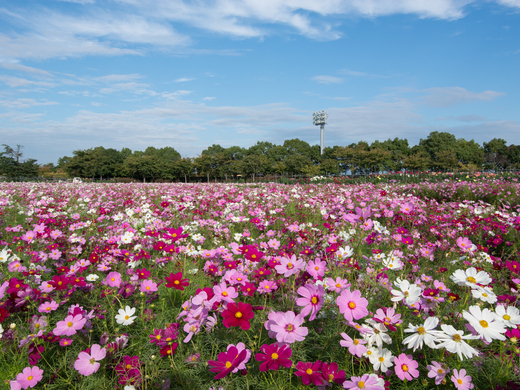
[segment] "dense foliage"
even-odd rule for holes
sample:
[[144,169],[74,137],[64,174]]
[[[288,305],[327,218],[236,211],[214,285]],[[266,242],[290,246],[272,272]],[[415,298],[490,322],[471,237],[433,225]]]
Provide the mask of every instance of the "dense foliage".
[[[293,185],[71,184],[0,183],[0,368],[0,381],[13,389],[33,387],[51,389],[294,389],[298,388],[407,389],[513,389],[520,380],[520,313],[519,208],[512,200],[520,196],[520,185],[514,180],[481,178],[477,181],[359,185],[325,184]],[[491,205],[482,199],[491,192],[497,197]],[[469,199],[456,199],[463,192]]]

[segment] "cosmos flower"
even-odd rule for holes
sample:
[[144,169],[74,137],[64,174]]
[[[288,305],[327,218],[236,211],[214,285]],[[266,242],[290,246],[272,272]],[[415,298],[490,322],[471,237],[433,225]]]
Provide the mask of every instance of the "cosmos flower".
[[135,308],[130,308],[130,306],[126,306],[125,309],[120,309],[119,308],[118,313],[115,317],[116,318],[116,322],[121,325],[126,326],[133,324],[134,321],[137,316],[133,316],[136,310]]
[[323,303],[323,299],[324,291],[322,285],[307,284],[296,291],[302,296],[296,300],[296,305],[303,307],[300,314],[304,317],[310,314],[309,321],[315,320],[317,312],[321,309]]
[[469,311],[463,311],[463,316],[480,335],[482,339],[485,339],[488,343],[495,339],[501,340],[505,340],[504,334],[506,331],[504,322],[498,319],[493,312],[486,308],[482,310],[479,306],[474,305],[469,307]]
[[292,354],[292,349],[287,345],[270,344],[272,345],[263,344],[260,349],[264,353],[258,353],[255,355],[255,359],[262,362],[259,367],[260,371],[264,372],[268,370],[278,370],[280,366],[288,368],[292,366],[292,361],[288,358],[290,358]]
[[106,349],[97,344],[92,345],[90,353],[83,351],[79,353],[78,357],[75,362],[74,367],[81,375],[88,376],[98,371],[100,365],[99,361],[105,358],[106,354]]
[[357,320],[364,317],[368,314],[367,305],[368,307],[368,300],[362,297],[360,290],[354,290],[352,293],[349,289],[341,291],[343,292],[338,297],[336,301],[340,311],[344,316],[347,321]]

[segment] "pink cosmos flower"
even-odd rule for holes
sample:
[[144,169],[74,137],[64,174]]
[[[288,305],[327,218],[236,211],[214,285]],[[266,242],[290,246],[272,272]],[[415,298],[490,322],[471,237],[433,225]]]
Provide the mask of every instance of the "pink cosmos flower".
[[301,259],[297,259],[295,255],[291,255],[293,256],[289,259],[283,256],[280,260],[280,264],[275,266],[276,271],[280,274],[282,274],[285,278],[297,273],[300,270],[305,268],[305,261]]
[[278,287],[275,281],[265,280],[261,282],[260,281],[259,286],[257,291],[261,294],[264,294],[269,293],[276,290]]
[[106,355],[106,348],[102,348],[99,344],[94,344],[91,348],[91,352],[89,353],[84,351],[80,352],[77,359],[76,359],[74,367],[81,375],[88,376],[98,371],[100,365],[97,361],[104,359]]
[[344,314],[345,319],[350,322],[351,321],[360,319],[364,317],[368,314],[367,305],[368,307],[368,300],[362,297],[361,298],[361,293],[358,289],[352,292],[348,289],[343,291],[337,298],[336,302],[338,306],[341,313]]
[[317,286],[312,284],[308,284],[300,288],[296,291],[303,297],[296,299],[296,304],[299,306],[304,306],[300,314],[304,317],[311,313],[309,320],[310,321],[314,320],[318,311],[322,308],[324,291],[322,285]]
[[376,375],[372,374],[365,374],[360,377],[354,377],[356,376],[351,377],[351,380],[345,381],[342,386],[346,389],[355,390],[383,390],[386,388],[381,384],[382,380],[379,379]]
[[317,258],[313,261],[309,261],[308,266],[307,264],[306,270],[313,278],[317,279],[323,277],[325,273],[326,269],[326,262],[322,261],[318,258]]
[[398,377],[402,380],[406,379],[410,381],[419,376],[419,371],[417,370],[418,366],[418,362],[412,359],[412,355],[407,355],[402,352],[399,356],[394,359],[395,368],[395,372]]
[[217,301],[223,301],[229,303],[233,303],[234,299],[238,297],[238,293],[234,287],[230,286],[228,287],[224,281],[220,283],[220,284],[213,287],[213,291],[215,295]]
[[451,369],[447,368],[445,368],[439,363],[433,360],[431,365],[427,365],[428,373],[428,377],[431,378],[435,378],[435,384],[439,386]]
[[106,279],[106,283],[111,287],[115,287],[117,288],[120,286],[121,282],[121,274],[118,272],[111,272],[107,275]]
[[52,311],[56,310],[59,306],[55,301],[50,301],[52,302],[47,302],[43,303],[39,306],[38,311],[41,313],[49,313]]
[[472,382],[472,380],[471,376],[467,375],[466,374],[466,370],[462,368],[459,372],[457,369],[454,369],[453,372],[451,379],[455,386],[458,390],[468,390],[474,388],[474,385],[470,382]]
[[154,292],[158,290],[157,283],[154,282],[150,280],[146,279],[147,280],[143,280],[140,285],[140,291],[146,293],[150,293]]
[[349,287],[350,287],[351,284],[345,279],[338,277],[335,280],[329,277],[326,280],[327,289],[334,292],[339,293],[343,290]]
[[77,316],[68,315],[63,321],[59,321],[56,325],[56,327],[53,331],[54,335],[59,336],[71,336],[75,334],[77,330],[82,329],[85,324],[87,320],[81,314],[75,315]]
[[362,357],[363,354],[367,352],[367,348],[363,345],[367,343],[365,342],[367,341],[356,339],[352,339],[345,333],[341,333],[341,336],[345,339],[340,341],[340,345],[348,348],[350,353],[359,357]]
[[289,311],[285,313],[276,313],[278,314],[275,319],[275,323],[270,324],[270,330],[276,333],[276,338],[278,342],[282,342],[290,344],[296,341],[303,341],[308,333],[308,329],[301,326],[305,319],[300,315],[295,315],[293,311]]
[[22,372],[17,375],[15,384],[16,383],[19,385],[21,389],[26,389],[30,387],[34,387],[42,378],[43,370],[36,366],[32,367],[26,367]]
[[467,237],[459,237],[456,242],[457,246],[464,252],[465,252],[469,251],[472,247],[473,244],[472,243]]

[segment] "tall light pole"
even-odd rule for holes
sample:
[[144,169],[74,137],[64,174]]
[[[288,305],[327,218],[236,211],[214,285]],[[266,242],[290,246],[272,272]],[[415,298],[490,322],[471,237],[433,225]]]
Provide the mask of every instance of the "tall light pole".
[[321,148],[320,155],[323,155],[324,149],[324,131],[325,125],[327,122],[328,116],[328,112],[327,114],[324,110],[313,113],[313,119],[314,125],[318,126],[319,124],[320,128],[320,134]]

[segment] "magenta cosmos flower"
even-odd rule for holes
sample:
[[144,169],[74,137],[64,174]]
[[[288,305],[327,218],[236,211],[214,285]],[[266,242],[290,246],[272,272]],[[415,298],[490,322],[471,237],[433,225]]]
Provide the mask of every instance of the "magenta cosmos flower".
[[77,330],[82,329],[85,324],[87,320],[80,314],[74,316],[70,315],[66,317],[63,321],[59,321],[56,325],[56,327],[53,331],[54,335],[59,336],[71,336],[76,334]]
[[240,326],[244,330],[248,330],[250,327],[250,321],[254,316],[251,305],[245,303],[239,302],[237,303],[229,303],[226,308],[222,313],[223,319],[224,317],[223,323],[226,328],[232,327],[236,327]]
[[22,372],[17,375],[16,382],[20,387],[22,389],[26,389],[30,387],[34,387],[42,378],[43,370],[36,366],[31,367],[26,367]]
[[311,362],[298,362],[296,366],[297,370],[294,374],[302,378],[303,385],[308,385],[312,382],[317,386],[321,386],[326,382],[320,371],[322,363],[321,361],[317,361],[313,363]]
[[471,376],[467,375],[466,374],[466,370],[462,368],[459,372],[457,369],[454,369],[453,372],[451,379],[455,386],[458,390],[468,390],[474,388],[474,386],[471,382],[472,380]]
[[104,359],[106,355],[106,349],[97,344],[92,345],[90,353],[84,351],[80,352],[74,366],[75,368],[81,375],[88,376],[98,371],[100,365],[97,361]]
[[322,285],[317,286],[312,284],[308,284],[300,288],[296,291],[303,297],[296,299],[296,304],[299,306],[304,306],[300,314],[304,317],[310,313],[309,322],[315,319],[316,315],[321,308],[323,303],[324,290]]
[[264,372],[268,370],[278,370],[280,366],[288,368],[292,366],[292,362],[289,358],[292,356],[292,351],[290,347],[285,345],[281,346],[277,344],[273,344],[269,345],[265,344],[260,348],[263,353],[258,353],[255,355],[255,359],[262,362],[259,367],[260,371]]
[[360,319],[364,317],[368,314],[367,305],[368,307],[368,300],[362,297],[360,291],[358,290],[351,292],[350,289],[346,289],[338,296],[336,301],[340,311],[344,316],[347,321],[351,321]]
[[417,370],[418,366],[418,362],[412,359],[412,355],[407,355],[402,352],[399,356],[394,359],[395,368],[395,372],[398,377],[402,380],[406,379],[410,381],[419,376],[419,371]]
[[372,374],[365,374],[360,377],[354,377],[356,376],[351,377],[351,380],[348,380],[343,383],[343,387],[346,389],[355,390],[383,390],[385,389],[384,385],[381,385],[381,381],[376,375]]
[[291,310],[286,313],[278,313],[274,320],[270,325],[269,330],[273,331],[276,335],[277,342],[282,342],[290,344],[296,341],[303,341],[308,333],[308,329],[301,326],[305,319],[300,315],[296,315]]
[[239,353],[237,348],[234,346],[228,346],[227,352],[223,352],[219,353],[217,360],[209,360],[208,363],[211,368],[210,369],[211,372],[218,373],[214,378],[215,380],[220,379],[228,375],[232,371],[245,359],[247,355],[247,351],[244,349]]

